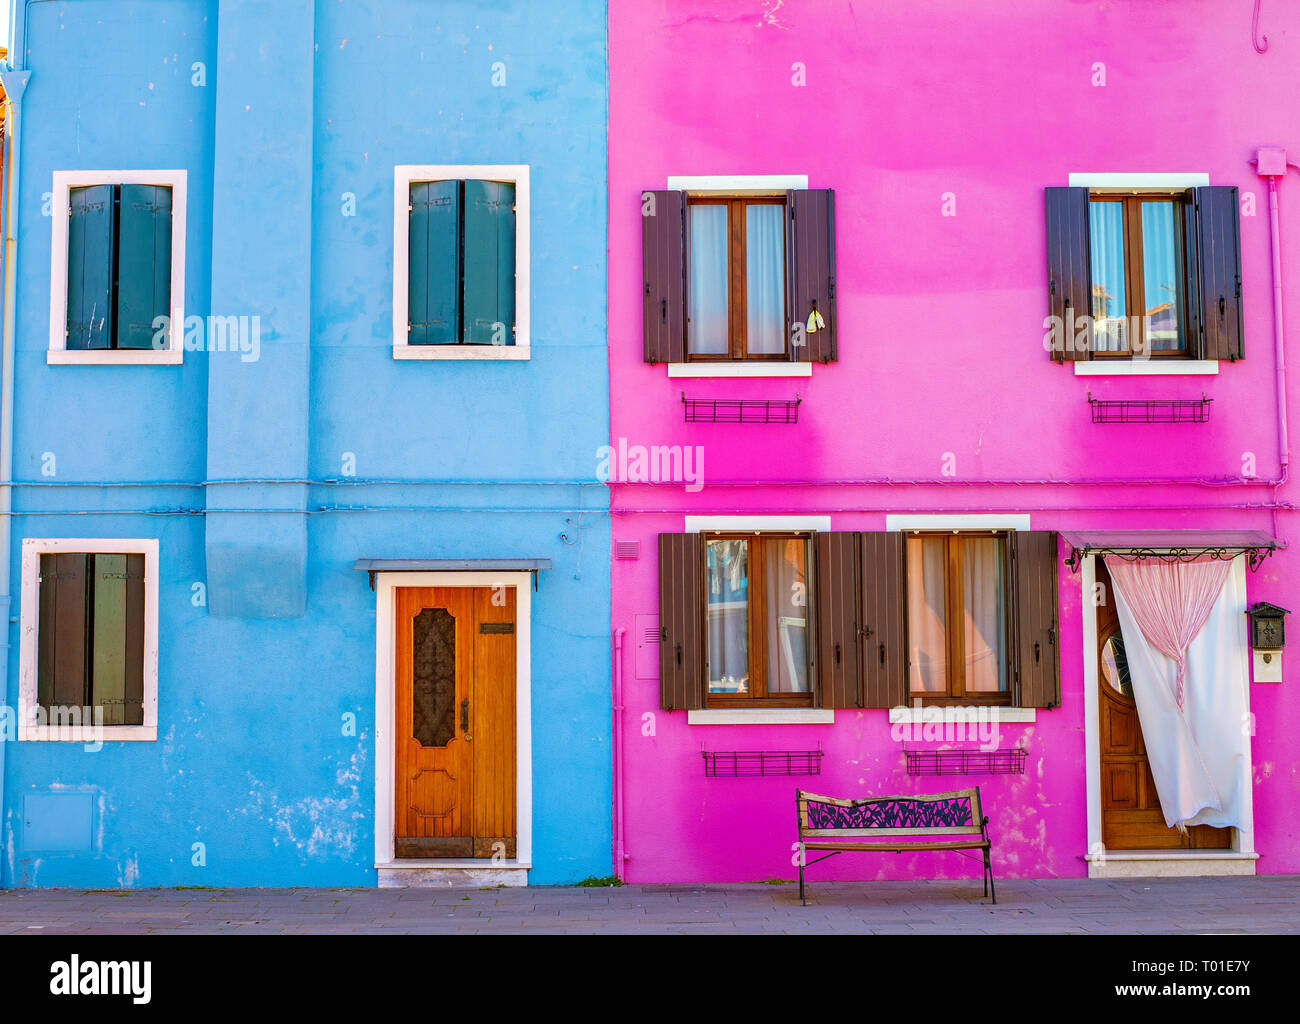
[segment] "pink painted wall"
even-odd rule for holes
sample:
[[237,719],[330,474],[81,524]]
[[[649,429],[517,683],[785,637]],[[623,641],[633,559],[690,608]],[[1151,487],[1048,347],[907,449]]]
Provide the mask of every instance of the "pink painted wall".
[[[703,445],[707,486],[692,495],[677,485],[612,485],[614,540],[641,540],[641,559],[613,563],[613,627],[626,627],[626,877],[633,881],[732,881],[790,877],[795,785],[838,795],[945,790],[979,782],[993,821],[999,875],[1085,875],[1084,720],[1080,577],[1061,569],[1062,706],[1026,726],[1003,726],[1003,743],[1026,742],[1032,752],[1024,776],[910,779],[883,711],[840,711],[831,726],[687,726],[685,713],[658,710],[658,680],[635,679],[633,616],[657,611],[656,533],[682,531],[684,513],[830,513],[834,530],[883,529],[886,512],[1029,511],[1033,528],[1272,528],[1272,489],[1257,482],[1215,487],[1195,484],[1044,485],[1032,481],[1089,478],[1239,478],[1249,452],[1265,480],[1279,471],[1267,188],[1247,161],[1261,143],[1300,147],[1293,92],[1300,61],[1300,7],[1266,5],[1262,27],[1271,45],[1262,57],[1251,47],[1250,3],[1223,0],[987,3],[982,0],[784,0],[615,0],[611,5],[609,328],[612,438],[642,444]],[[1050,361],[1041,344],[1047,305],[1043,187],[1067,184],[1070,171],[1191,171],[1254,195],[1256,215],[1241,217],[1246,358],[1214,377],[1083,378]],[[812,379],[669,380],[665,367],[641,363],[640,195],[675,174],[808,174],[810,186],[836,189],[840,362],[814,366]],[[1300,705],[1295,652],[1287,654],[1283,685],[1252,684],[1258,871],[1300,872]],[[826,750],[821,778],[707,779],[700,749],[815,749]],[[1104,398],[1213,397],[1210,422],[1168,426],[1092,425],[1087,392]],[[693,397],[803,398],[797,426],[683,424],[681,392]],[[948,853],[910,857],[844,857],[817,868],[817,877],[978,876],[978,868]],[[1280,552],[1248,579],[1249,598],[1300,609],[1295,555]],[[1284,260],[1300,269],[1300,175],[1282,184]],[[1300,333],[1300,277],[1288,294],[1286,316]],[[1284,540],[1293,532],[1293,512],[1280,512],[1276,528]],[[792,86],[793,62],[806,64],[806,87]],[[943,194],[955,195],[956,216],[941,216]],[[1105,63],[1105,86],[1092,85],[1094,63]],[[947,452],[955,458],[956,477],[941,476]],[[642,735],[644,714],[654,714],[654,736]],[[1300,426],[1300,403],[1290,400],[1290,421]],[[934,484],[849,483],[888,479]]]

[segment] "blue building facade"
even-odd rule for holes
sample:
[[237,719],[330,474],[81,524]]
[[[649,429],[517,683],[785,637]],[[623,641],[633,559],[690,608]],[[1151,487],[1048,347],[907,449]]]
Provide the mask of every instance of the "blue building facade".
[[[8,90],[29,70],[12,133],[18,265],[12,317],[12,493],[0,883],[6,886],[364,885],[465,877],[556,884],[608,873],[610,861],[609,515],[594,459],[608,435],[606,312],[606,9],[593,0],[422,3],[418,0],[17,0]],[[50,717],[71,657],[90,692],[83,721]]]

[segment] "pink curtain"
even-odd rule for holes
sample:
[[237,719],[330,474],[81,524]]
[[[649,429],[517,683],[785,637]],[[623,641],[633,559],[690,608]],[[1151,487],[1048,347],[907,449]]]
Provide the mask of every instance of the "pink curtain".
[[1187,648],[1204,626],[1222,590],[1231,568],[1231,560],[1212,560],[1207,555],[1192,562],[1166,563],[1153,558],[1130,562],[1107,556],[1106,562],[1115,585],[1127,602],[1143,635],[1151,645],[1175,662],[1177,667],[1177,703],[1181,712],[1185,709],[1185,660]]

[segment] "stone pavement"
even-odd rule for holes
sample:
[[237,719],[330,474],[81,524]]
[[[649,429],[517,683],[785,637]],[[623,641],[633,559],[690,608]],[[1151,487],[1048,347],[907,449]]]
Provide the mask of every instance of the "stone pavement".
[[284,934],[579,933],[956,933],[997,934],[1020,933],[1300,933],[1300,876],[1207,878],[998,880],[999,904],[982,899],[979,881],[812,883],[807,908],[800,906],[797,884],[677,885],[631,885],[613,888],[539,887],[504,889],[324,889],[0,890],[0,934],[280,933]]

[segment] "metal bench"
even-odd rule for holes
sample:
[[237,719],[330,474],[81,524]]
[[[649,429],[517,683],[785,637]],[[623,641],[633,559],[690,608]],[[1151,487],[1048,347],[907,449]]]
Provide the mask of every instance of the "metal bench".
[[[982,851],[984,891],[996,903],[988,830],[989,818],[982,814],[979,788],[939,794],[874,797],[850,801],[796,790],[799,842],[800,901],[806,906],[805,867],[845,852]],[[809,863],[807,854],[825,853]]]

